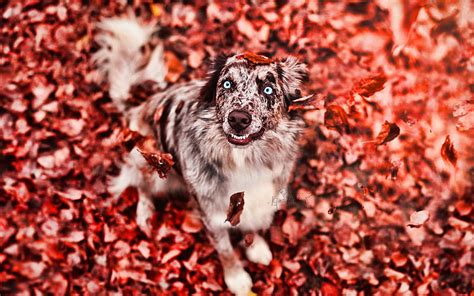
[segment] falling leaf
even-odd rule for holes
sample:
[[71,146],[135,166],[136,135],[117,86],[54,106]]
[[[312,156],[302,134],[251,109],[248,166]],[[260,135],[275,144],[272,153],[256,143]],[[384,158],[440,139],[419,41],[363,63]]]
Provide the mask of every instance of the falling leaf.
[[125,129],[120,132],[120,133],[118,137],[118,141],[127,151],[131,151],[137,144],[144,140],[145,137],[141,135],[141,134],[135,131],[129,129]]
[[171,154],[167,153],[145,151],[140,148],[136,149],[141,153],[148,163],[151,166],[155,169],[160,177],[161,178],[166,178],[170,170],[174,163],[173,158]]
[[349,125],[346,112],[345,112],[343,108],[337,105],[331,105],[326,108],[326,111],[324,115],[324,123],[328,129],[336,130],[337,131],[341,134],[342,134],[344,130],[348,130],[349,129]]
[[257,64],[269,64],[274,62],[275,60],[271,58],[265,57],[267,56],[259,55],[254,53],[248,52],[246,52],[235,57],[238,59],[244,59],[252,63]]
[[369,97],[376,93],[384,88],[384,84],[387,80],[387,77],[383,74],[378,74],[376,75],[370,76],[366,78],[362,79],[354,86],[353,91],[358,94],[362,96]]
[[454,148],[453,144],[450,139],[450,135],[447,135],[445,141],[442,146],[440,151],[442,157],[445,162],[450,163],[455,167],[456,167],[458,156],[457,152]]
[[385,121],[382,126],[382,128],[375,140],[375,144],[378,145],[382,145],[393,140],[394,139],[400,134],[400,129],[395,123],[391,123],[387,121]]
[[430,217],[430,215],[428,211],[424,210],[420,211],[418,211],[411,214],[410,217],[410,222],[407,226],[414,228],[418,228],[422,226]]
[[291,103],[288,108],[288,112],[294,111],[297,110],[313,110],[318,109],[318,108],[317,104],[321,102],[320,97],[313,94],[297,99],[293,100],[292,99]]
[[243,211],[244,205],[244,192],[239,192],[231,195],[230,200],[230,201],[227,212],[227,217],[225,221],[225,222],[229,221],[232,226],[237,226],[240,222],[240,217]]

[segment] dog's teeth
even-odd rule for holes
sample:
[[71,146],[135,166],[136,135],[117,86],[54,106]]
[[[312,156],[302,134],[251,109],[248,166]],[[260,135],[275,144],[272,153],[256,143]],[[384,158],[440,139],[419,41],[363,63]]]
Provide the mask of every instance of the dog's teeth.
[[231,133],[231,137],[239,140],[243,140],[248,138],[248,136],[240,136],[232,134]]

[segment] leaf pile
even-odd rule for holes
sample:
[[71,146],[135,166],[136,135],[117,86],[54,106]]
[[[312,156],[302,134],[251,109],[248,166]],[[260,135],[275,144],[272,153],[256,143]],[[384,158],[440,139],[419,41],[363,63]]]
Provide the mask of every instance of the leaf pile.
[[[269,243],[274,258],[269,266],[246,263],[254,284],[253,291],[259,295],[447,295],[472,294],[473,268],[473,164],[474,114],[472,60],[474,50],[472,18],[474,8],[469,1],[271,1],[255,4],[251,1],[169,1],[165,3],[141,4],[137,1],[108,1],[100,6],[73,1],[8,1],[0,6],[1,38],[0,53],[0,294],[100,295],[105,294],[227,294],[220,262],[188,195],[183,193],[156,197],[152,239],[140,231],[136,223],[138,189],[130,187],[116,197],[107,190],[107,177],[118,174],[126,153],[147,139],[127,130],[124,117],[112,103],[105,84],[97,84],[98,73],[90,65],[91,54],[99,49],[93,40],[100,18],[136,13],[141,20],[158,23],[154,37],[163,41],[168,72],[166,79],[169,85],[205,77],[212,57],[220,53],[256,52],[270,58],[246,54],[251,61],[264,64],[293,54],[308,65],[309,81],[301,89],[303,99],[290,108],[301,113],[307,125],[300,139],[301,153],[288,193],[287,206],[277,212],[270,229],[262,234]],[[161,89],[156,84],[134,85],[128,104],[136,105]],[[145,154],[164,173],[172,160],[161,154]],[[155,110],[155,119],[160,118],[162,110]],[[146,145],[145,153],[156,153]],[[248,245],[252,237],[244,234]],[[245,251],[236,249],[244,259]]]

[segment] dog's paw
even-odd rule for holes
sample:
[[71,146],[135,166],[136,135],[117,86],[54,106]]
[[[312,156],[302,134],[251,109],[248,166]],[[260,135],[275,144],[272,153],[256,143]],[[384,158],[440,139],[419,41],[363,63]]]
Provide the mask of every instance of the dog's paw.
[[267,265],[271,262],[272,258],[272,254],[270,249],[268,245],[263,238],[257,235],[255,235],[253,242],[246,250],[246,255],[249,260],[255,263],[266,265]]
[[235,268],[224,271],[224,279],[227,286],[230,291],[237,296],[247,296],[251,290],[253,284],[250,275],[241,267]]
[[144,198],[140,198],[138,203],[137,205],[136,218],[136,222],[139,228],[149,237],[151,237],[152,231],[151,219],[155,211],[155,208],[151,200]]

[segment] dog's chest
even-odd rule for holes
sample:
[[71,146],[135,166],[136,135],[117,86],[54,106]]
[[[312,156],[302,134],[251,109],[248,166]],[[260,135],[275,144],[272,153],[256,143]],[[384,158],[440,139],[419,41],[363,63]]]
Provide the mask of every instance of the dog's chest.
[[279,189],[276,189],[274,183],[274,177],[281,168],[277,168],[272,171],[268,168],[249,164],[245,162],[245,154],[238,150],[234,150],[233,156],[236,167],[229,175],[227,198],[237,192],[244,192],[244,208],[240,218],[240,222],[238,227],[244,230],[255,230],[268,228],[272,221],[274,213],[277,209],[273,202],[273,198]]

